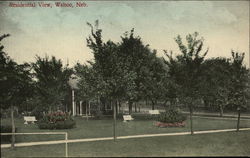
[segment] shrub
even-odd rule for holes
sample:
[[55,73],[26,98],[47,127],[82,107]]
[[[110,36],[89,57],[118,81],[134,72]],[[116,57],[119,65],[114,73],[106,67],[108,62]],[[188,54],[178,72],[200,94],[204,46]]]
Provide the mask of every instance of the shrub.
[[[133,118],[136,120],[157,120],[158,119],[158,115],[153,114],[152,116],[152,114],[148,114],[136,113],[132,113],[131,116]],[[128,114],[120,113],[118,114],[117,115],[117,119],[119,120],[123,120],[123,115],[127,115]]]
[[92,113],[94,117],[94,119],[99,119],[103,118],[103,114],[102,111],[97,110],[93,111],[92,111],[91,115]]
[[[12,126],[10,125],[1,125],[0,133],[12,133]],[[2,142],[6,143],[10,143],[11,141],[12,136],[10,135],[3,135],[5,136],[1,136],[1,144]],[[17,128],[15,128],[16,133],[17,132]]]
[[111,110],[104,111],[96,110],[95,111],[93,110],[91,114],[95,117],[91,118],[88,119],[92,119],[97,120],[104,119],[108,119],[113,118],[113,111]]
[[105,110],[104,112],[103,110],[103,115],[113,115],[113,110]]
[[139,114],[133,113],[135,114],[131,114],[132,117],[137,120],[157,120],[158,116],[159,115],[145,114]]
[[175,109],[168,109],[170,110],[166,110],[166,112],[160,114],[158,118],[159,123],[160,122],[169,123],[176,123],[185,121],[187,119],[186,116],[180,113],[179,110]]
[[43,113],[47,110],[45,108],[41,107],[37,106],[39,107],[34,108],[31,112],[31,113],[27,115],[29,116],[35,116],[37,120],[38,119],[39,120],[43,118],[44,114]]
[[70,129],[74,127],[75,127],[76,123],[74,119],[67,113],[62,112],[58,111],[60,112],[54,112],[46,114],[43,118],[38,121],[38,127],[41,129]]

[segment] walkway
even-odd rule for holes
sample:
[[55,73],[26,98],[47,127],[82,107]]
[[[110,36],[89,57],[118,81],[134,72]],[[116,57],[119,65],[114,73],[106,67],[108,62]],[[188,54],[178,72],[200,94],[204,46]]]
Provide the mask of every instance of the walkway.
[[[152,134],[137,135],[123,136],[118,136],[117,139],[122,139],[139,138],[153,137],[164,136],[172,136],[185,135],[189,135],[192,133],[188,132],[180,132],[176,133],[170,133]],[[58,140],[56,141],[49,141],[35,142],[17,143],[14,145],[17,147],[31,146],[38,145],[46,145],[59,144],[66,143],[66,141],[64,140]],[[113,137],[104,137],[102,138],[97,138],[79,139],[72,139],[67,141],[67,143],[85,142],[99,141],[108,140],[113,140]],[[199,131],[195,131],[194,134],[202,134],[211,133],[228,132],[234,132],[237,130],[235,129],[224,129],[222,130],[215,130]],[[1,148],[7,148],[11,147],[11,144],[1,144]],[[240,131],[246,131],[250,130],[250,128],[241,128]]]
[[[206,116],[210,117],[223,118],[238,118],[238,116],[236,115],[228,114],[224,114],[223,117],[220,117],[219,114],[215,113],[206,113],[198,112],[194,112],[193,115],[196,116]],[[250,119],[250,115],[242,114],[241,115],[241,119]],[[189,112],[183,112],[181,113],[188,114],[189,114]]]
[[[208,119],[221,120],[233,120],[237,121],[238,119],[237,118],[229,117],[221,117],[207,116],[197,115],[192,116],[195,117]],[[242,118],[239,120],[244,121],[250,121],[250,118]]]

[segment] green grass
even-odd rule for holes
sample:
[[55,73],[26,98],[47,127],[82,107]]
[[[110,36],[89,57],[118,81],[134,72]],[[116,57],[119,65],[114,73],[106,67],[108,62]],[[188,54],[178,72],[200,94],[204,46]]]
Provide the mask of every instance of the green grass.
[[[139,157],[164,156],[250,156],[250,152],[249,148],[250,144],[250,131],[241,131],[239,132],[235,132],[217,133],[197,135],[173,136],[168,136],[148,138],[127,139],[123,140],[111,141],[83,142],[85,143],[69,143],[69,156],[76,157],[110,157],[114,156],[133,157]],[[23,147],[19,147],[13,150],[11,149],[2,149],[1,153],[2,157],[47,157],[57,156],[58,157],[63,157],[65,153],[65,147],[64,143],[59,145],[47,145],[43,146]]]
[[[109,119],[103,120],[88,120],[78,117],[76,119],[77,127],[73,129],[61,130],[40,130],[36,124],[32,124],[26,125],[23,124],[23,119],[16,119],[16,125],[18,129],[18,133],[25,132],[58,132],[58,131],[62,132],[66,131],[69,135],[69,139],[95,138],[100,137],[109,137],[113,136],[113,121]],[[124,123],[120,120],[117,121],[117,135],[120,136],[132,135],[145,134],[168,133],[175,132],[185,132],[190,131],[189,120],[188,118],[185,127],[173,128],[159,128],[154,125],[155,121],[150,121],[136,120],[129,122]],[[195,131],[203,130],[226,129],[236,128],[237,120],[224,120],[214,119],[200,118],[194,117],[193,125]],[[45,141],[48,140],[57,140],[64,139],[64,135],[23,135],[21,136],[16,136],[17,143],[18,142]],[[246,127],[250,127],[250,120],[241,120],[240,126],[241,128]],[[1,120],[1,124],[10,124],[10,119]]]

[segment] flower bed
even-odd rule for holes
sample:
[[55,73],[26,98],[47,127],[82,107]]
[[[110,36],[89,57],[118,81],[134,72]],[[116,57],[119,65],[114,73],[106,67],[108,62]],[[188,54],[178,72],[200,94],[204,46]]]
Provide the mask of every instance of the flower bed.
[[184,127],[185,125],[186,116],[181,113],[180,112],[179,110],[172,108],[165,111],[165,112],[160,114],[158,117],[158,122],[157,122],[154,124],[158,127]]
[[154,124],[158,127],[184,127],[185,126],[185,122],[173,123],[167,123],[161,122],[157,122]]
[[55,112],[47,114],[42,118],[42,119],[38,121],[38,127],[41,129],[69,129],[75,127],[76,123],[73,119],[68,113],[60,112]]

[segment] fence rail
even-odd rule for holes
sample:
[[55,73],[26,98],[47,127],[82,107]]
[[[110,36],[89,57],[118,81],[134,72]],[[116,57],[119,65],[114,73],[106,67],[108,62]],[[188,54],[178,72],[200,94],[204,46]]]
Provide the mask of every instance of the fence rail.
[[8,135],[65,135],[65,157],[68,157],[68,133],[66,132],[43,132],[41,133],[0,133],[1,136]]

